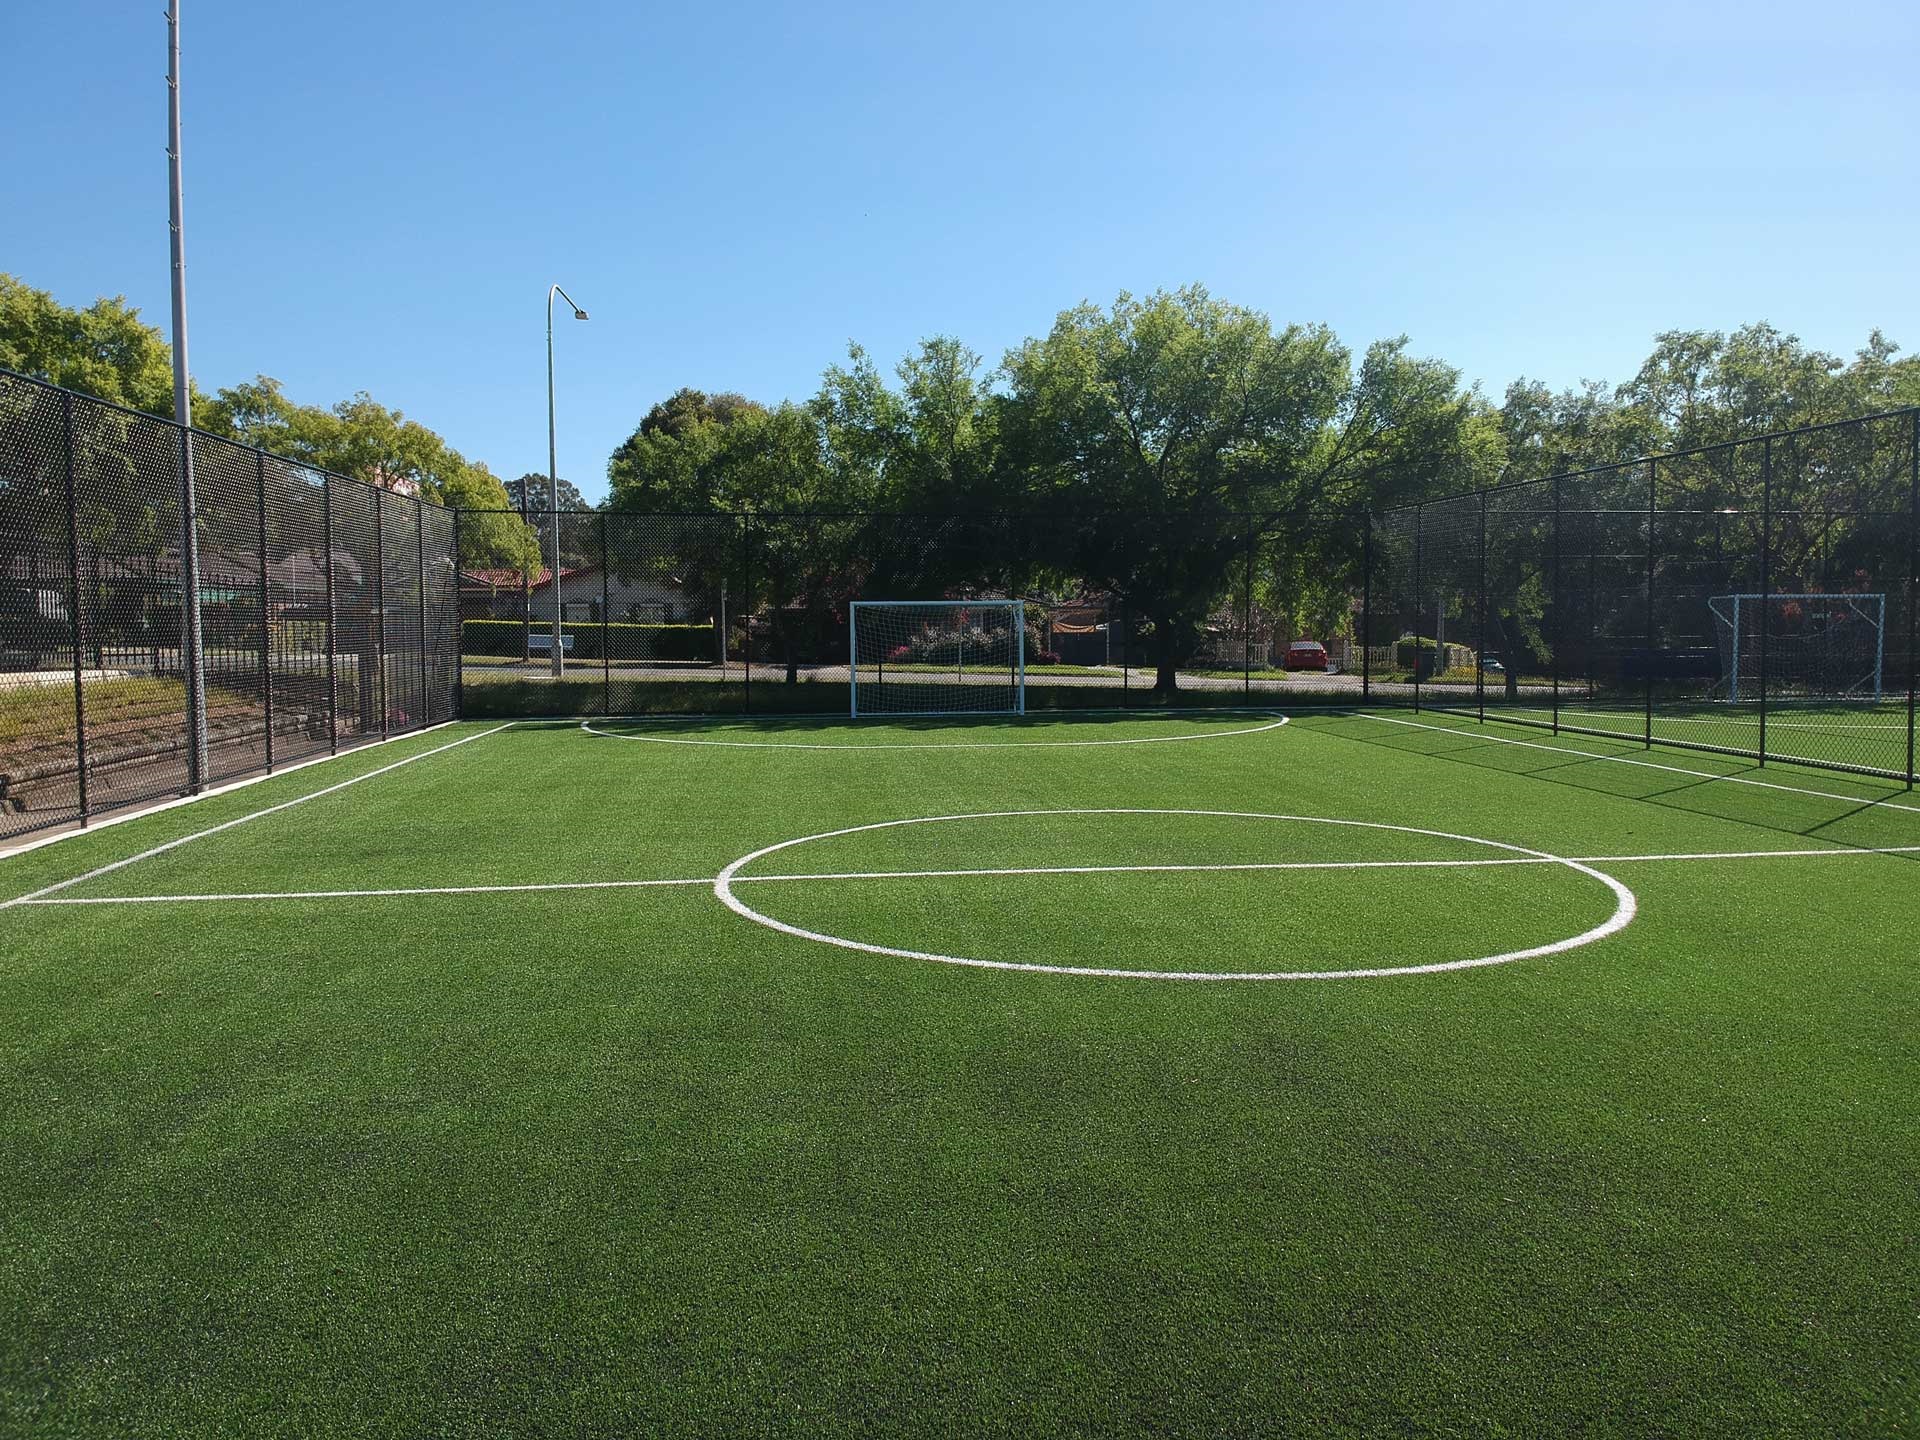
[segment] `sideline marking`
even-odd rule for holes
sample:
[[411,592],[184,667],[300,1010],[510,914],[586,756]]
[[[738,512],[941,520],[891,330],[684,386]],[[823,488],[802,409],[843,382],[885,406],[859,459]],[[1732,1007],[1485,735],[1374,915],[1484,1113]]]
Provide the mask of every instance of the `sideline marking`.
[[[1280,728],[1290,723],[1290,717],[1283,715],[1267,724],[1195,734],[1092,740],[1036,741],[991,741],[820,744],[812,742],[719,740],[620,733],[596,728],[592,721],[581,721],[581,730],[600,737],[651,743],[734,748],[768,748],[837,751],[912,750],[935,748],[976,748],[993,749],[1097,747],[1204,740],[1260,733]],[[1159,715],[1147,715],[1142,718],[1159,719]]]
[[75,839],[130,821],[195,803],[290,774],[309,767],[422,736],[461,722],[457,719],[451,719],[380,739],[355,743],[337,751],[313,756],[276,767],[270,771],[250,775],[204,788],[198,793],[143,805],[138,804],[91,820],[84,827],[71,820],[75,828],[10,844],[0,839],[0,862],[55,844]]
[[[733,876],[734,885],[785,882],[1180,872],[1288,871],[1514,867],[1572,863],[1586,865],[1629,863],[1703,862],[1755,859],[1920,855],[1920,846],[1856,847],[1837,844],[1826,848],[1558,857],[1541,854],[1489,859],[1402,860],[1321,862],[1253,862],[997,868],[855,872],[800,872]],[[101,906],[137,904],[372,898],[712,886],[717,876],[507,884],[262,892],[188,893],[88,897],[54,896],[13,902],[38,906]]]
[[0,902],[0,912],[18,905],[39,902],[43,898],[177,848],[191,842],[224,832],[253,820],[281,812],[312,800],[326,796],[413,763],[490,736],[512,727],[513,721],[407,757],[324,788],[169,841],[27,894]]
[[1901,804],[1890,799],[1823,791],[1734,775],[1706,772],[1619,755],[1611,755],[1481,733],[1476,729],[1428,724],[1380,714],[1349,712],[1361,718],[1494,743],[1533,749],[1564,756],[1573,756],[1628,765],[1710,781],[1719,781],[1885,809],[1920,814],[1920,806]]
[[[1126,807],[983,812],[875,822],[778,842],[735,859],[714,878],[713,892],[730,910],[756,923],[794,937],[863,952],[975,968],[1110,978],[1211,982],[1383,978],[1454,971],[1552,955],[1604,939],[1629,925],[1637,912],[1637,900],[1632,891],[1614,877],[1581,863],[1525,847],[1449,832],[1375,822],[1249,812]],[[906,826],[967,820],[1090,815],[1140,815],[1259,819],[1408,833],[1484,846],[1563,866],[1603,883],[1616,897],[1615,911],[1604,921],[1581,934],[1545,944],[1490,956],[1412,966],[1288,972],[1193,972],[1138,970],[985,960],[872,944],[805,929],[757,912],[734,894],[732,886],[739,871],[759,858],[814,841]]]

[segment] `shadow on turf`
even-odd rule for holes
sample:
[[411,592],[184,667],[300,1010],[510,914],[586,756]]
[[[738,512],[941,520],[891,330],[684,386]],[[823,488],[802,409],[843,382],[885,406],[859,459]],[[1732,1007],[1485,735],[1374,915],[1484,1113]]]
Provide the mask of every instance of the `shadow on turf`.
[[[1587,767],[1612,764],[1612,758],[1568,752],[1558,760],[1547,750],[1520,749],[1467,731],[1447,730],[1459,743],[1439,742],[1440,731],[1361,734],[1340,724],[1309,723],[1309,727],[1355,743],[1474,767],[1524,779],[1534,779],[1580,791],[1640,801],[1670,809],[1804,838],[1820,838],[1841,846],[1872,848],[1823,833],[1851,819],[1875,812],[1879,806],[1907,795],[1904,789],[1875,797],[1850,800],[1824,800],[1777,791],[1753,792],[1734,787],[1715,791],[1716,780],[1732,778],[1775,779],[1779,772],[1748,764],[1724,771],[1714,778],[1670,777],[1656,770],[1592,772]],[[1767,820],[1750,813],[1752,794],[1768,794],[1776,804],[1840,805],[1839,812],[1798,824]],[[1583,779],[1577,771],[1609,775],[1635,774],[1660,784],[1640,792]],[[1338,719],[1346,725],[1369,718],[1362,712],[1348,712]],[[1918,853],[1888,857],[1911,861],[1920,860]],[[1576,738],[1588,744],[1608,742],[1584,735]],[[1640,753],[1641,746],[1619,751],[1620,756]],[[1848,775],[1850,783],[1870,783]],[[1335,717],[1315,717],[1314,721],[1332,721]],[[1684,758],[1696,761],[1704,757],[1688,754]]]

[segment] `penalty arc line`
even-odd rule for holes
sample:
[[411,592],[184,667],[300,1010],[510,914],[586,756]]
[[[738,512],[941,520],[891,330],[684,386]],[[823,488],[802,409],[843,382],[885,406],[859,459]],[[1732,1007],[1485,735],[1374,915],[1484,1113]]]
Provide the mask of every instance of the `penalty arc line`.
[[282,812],[312,800],[324,797],[414,763],[490,736],[512,727],[513,721],[407,757],[326,787],[175,839],[21,896],[0,902],[0,911],[22,905],[40,903],[59,892],[168,852],[192,842],[225,832],[254,820]]
[[[944,869],[889,871],[735,874],[731,884],[1116,874],[1421,869],[1472,869],[1581,864],[1705,862],[1758,859],[1920,855],[1920,845],[1889,847],[1833,847],[1808,849],[1629,854],[1561,857],[1529,856],[1471,859],[1293,862],[1248,862]],[[717,876],[617,880],[262,892],[192,893],[119,896],[22,898],[14,904],[41,906],[81,906],[479,895],[712,886]]]

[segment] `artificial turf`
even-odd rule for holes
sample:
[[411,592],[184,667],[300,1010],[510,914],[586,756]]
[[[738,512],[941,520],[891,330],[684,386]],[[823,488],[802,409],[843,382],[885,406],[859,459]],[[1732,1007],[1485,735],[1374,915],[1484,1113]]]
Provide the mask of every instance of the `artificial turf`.
[[[1633,923],[1585,947],[1508,964],[1386,979],[1184,982],[965,968],[829,946],[754,925],[698,885],[6,908],[0,920],[0,1433],[29,1435],[1236,1434],[1897,1434],[1920,1423],[1920,1128],[1912,1103],[1920,1030],[1912,963],[1917,853],[1594,862],[1636,894]],[[703,880],[776,842],[906,818],[1016,811],[1227,811],[1416,827],[1579,858],[1920,845],[1920,808],[1892,784],[1432,716],[1306,714],[1275,730],[1259,716],[1191,714],[881,725],[798,720],[446,728],[0,862],[0,902],[361,774],[372,778],[57,891],[54,898]],[[1001,961],[1136,969],[1310,971],[1476,958],[1577,934],[1615,910],[1606,886],[1557,864],[1378,866],[1515,854],[1407,831],[1189,814],[1028,814],[859,831],[780,850],[740,868],[739,897],[784,923],[880,945]],[[1370,868],[767,880],[876,871],[1358,862]]]

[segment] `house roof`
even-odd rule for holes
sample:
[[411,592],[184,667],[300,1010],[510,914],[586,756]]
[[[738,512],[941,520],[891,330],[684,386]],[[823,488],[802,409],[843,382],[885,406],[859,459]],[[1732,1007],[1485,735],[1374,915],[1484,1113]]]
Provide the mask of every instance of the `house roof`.
[[[516,567],[461,569],[459,579],[461,584],[472,586],[486,586],[496,589],[519,590],[524,575]],[[552,574],[550,568],[542,567],[528,581],[530,589],[538,590],[551,582]],[[564,580],[597,568],[590,565],[563,569],[560,576]]]

